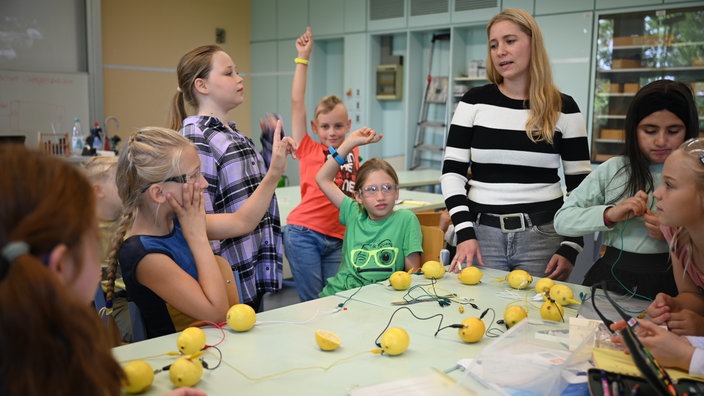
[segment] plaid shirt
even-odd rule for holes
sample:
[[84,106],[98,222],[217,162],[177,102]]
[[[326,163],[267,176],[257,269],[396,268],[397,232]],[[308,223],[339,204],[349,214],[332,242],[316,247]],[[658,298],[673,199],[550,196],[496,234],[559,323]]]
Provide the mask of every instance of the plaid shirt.
[[[195,143],[201,160],[201,171],[209,184],[206,196],[206,213],[234,213],[254,191],[262,180],[266,172],[265,165],[252,140],[239,132],[234,121],[229,124],[230,130],[215,117],[191,116],[184,120],[184,126],[180,133]],[[214,252],[224,257],[240,274],[240,285],[244,303],[253,301],[259,291],[260,293],[280,290],[282,286],[282,237],[278,205],[275,195],[267,212],[255,230],[251,233],[240,237],[211,242]]]

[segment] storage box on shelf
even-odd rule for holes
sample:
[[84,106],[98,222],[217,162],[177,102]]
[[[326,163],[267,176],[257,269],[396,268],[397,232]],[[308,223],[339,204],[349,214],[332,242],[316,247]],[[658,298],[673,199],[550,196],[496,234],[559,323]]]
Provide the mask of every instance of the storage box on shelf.
[[[704,7],[660,9],[628,13],[600,15],[598,19],[594,104],[592,118],[592,160],[599,162],[621,153],[623,147],[625,116],[630,102],[641,87],[655,80],[664,78],[680,80],[692,86],[700,113],[700,121],[704,116],[704,39],[696,23],[704,18]],[[700,122],[700,130],[704,130],[704,123]]]

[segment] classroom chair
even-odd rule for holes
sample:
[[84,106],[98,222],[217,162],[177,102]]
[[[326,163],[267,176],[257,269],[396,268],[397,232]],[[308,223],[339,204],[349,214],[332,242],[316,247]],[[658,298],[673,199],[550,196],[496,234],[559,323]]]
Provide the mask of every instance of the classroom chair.
[[440,261],[440,253],[444,246],[445,241],[444,238],[444,234],[442,230],[436,226],[427,226],[421,225],[421,230],[423,238],[422,244],[423,252],[421,255],[421,265],[427,261],[431,260]]
[[422,212],[417,212],[415,213],[418,218],[421,225],[424,226],[439,227],[440,219],[442,211],[424,211]]
[[[131,301],[128,301],[128,307],[132,328],[132,342],[142,341],[146,339],[146,332],[142,317],[139,309],[135,302]],[[100,312],[106,305],[105,295],[101,285],[98,285],[94,299],[94,305],[96,310],[100,315]],[[107,316],[101,316],[107,327]]]

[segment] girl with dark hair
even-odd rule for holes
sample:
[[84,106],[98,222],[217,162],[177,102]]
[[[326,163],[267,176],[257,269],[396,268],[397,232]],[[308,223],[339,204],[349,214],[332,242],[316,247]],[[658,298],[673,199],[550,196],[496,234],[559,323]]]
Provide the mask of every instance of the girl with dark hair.
[[684,83],[668,80],[657,80],[643,87],[634,97],[627,112],[625,126],[625,147],[623,155],[614,157],[603,163],[582,182],[569,196],[555,217],[555,228],[560,234],[577,236],[600,231],[606,250],[604,256],[597,260],[586,275],[583,284],[591,285],[608,279],[610,289],[652,300],[659,291],[671,294],[677,291],[669,258],[668,247],[660,230],[658,218],[653,212],[656,203],[651,194],[660,184],[664,160],[687,139],[697,136],[699,130],[697,112],[691,90]]

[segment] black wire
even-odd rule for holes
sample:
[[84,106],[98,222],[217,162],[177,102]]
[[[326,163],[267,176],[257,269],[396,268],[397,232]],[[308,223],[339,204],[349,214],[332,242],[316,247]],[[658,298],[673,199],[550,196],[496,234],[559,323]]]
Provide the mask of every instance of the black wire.
[[485,333],[486,336],[492,338],[498,337],[505,332],[499,327],[494,327],[495,324],[499,325],[505,323],[502,321],[496,321],[496,311],[490,307],[485,310],[480,316],[481,320],[487,313],[492,312],[492,318],[488,327]]
[[218,352],[219,356],[217,363],[214,367],[210,368],[206,361],[201,358],[201,362],[202,362],[204,368],[209,370],[213,370],[217,368],[221,365],[222,359],[222,353],[220,349],[218,347],[214,346],[210,346],[208,349],[212,348],[216,350]]
[[[436,336],[439,331],[443,329],[442,327],[442,322],[444,317],[443,314],[436,314],[429,317],[422,318],[416,315],[410,308],[406,307],[400,307],[393,312],[387,324],[381,332],[377,337],[374,342],[377,347],[381,347],[379,340],[384,333],[389,327],[395,315],[400,311],[405,309],[409,311],[414,318],[421,320],[428,320],[439,316],[441,318],[438,325],[438,329],[435,334]],[[452,327],[447,325],[445,328]]]

